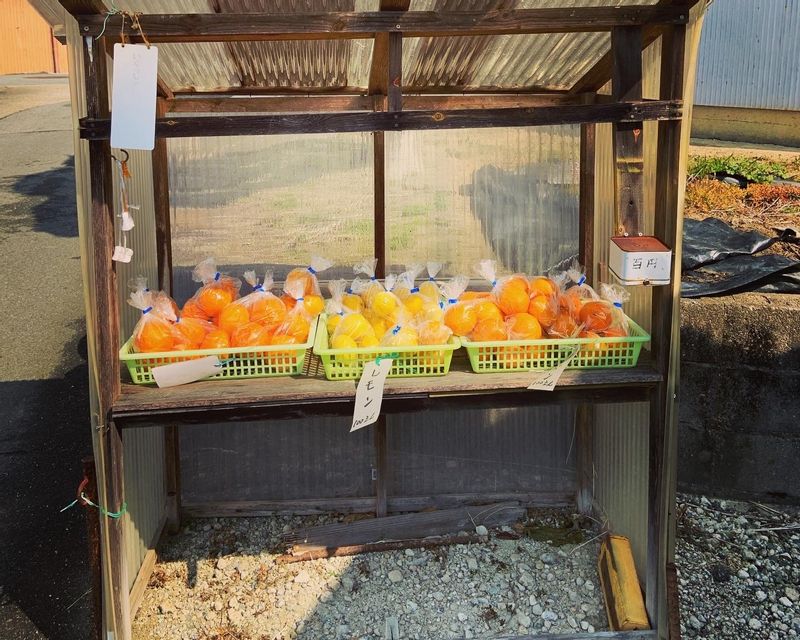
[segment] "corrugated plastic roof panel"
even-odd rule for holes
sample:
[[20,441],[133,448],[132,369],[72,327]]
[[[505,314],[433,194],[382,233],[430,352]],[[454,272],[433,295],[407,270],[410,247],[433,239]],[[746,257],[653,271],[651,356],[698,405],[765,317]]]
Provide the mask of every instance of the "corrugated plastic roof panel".
[[[202,43],[159,43],[159,76],[174,91],[224,91],[230,89],[290,88],[295,89],[341,88],[350,86],[367,87],[373,43],[371,39],[358,40],[339,40]],[[223,13],[246,12],[304,13],[334,11],[374,11],[378,9],[378,0],[286,0],[278,3],[273,0],[215,0],[216,11],[209,0],[174,0],[168,3],[161,0],[119,0],[116,5],[122,9],[147,13]]]

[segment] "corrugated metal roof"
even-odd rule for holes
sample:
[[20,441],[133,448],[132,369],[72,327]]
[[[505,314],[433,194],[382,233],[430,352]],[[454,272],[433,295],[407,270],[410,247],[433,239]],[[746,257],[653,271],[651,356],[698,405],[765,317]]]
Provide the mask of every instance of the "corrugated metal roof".
[[702,36],[698,64],[696,92],[696,105],[800,110],[800,2],[793,0],[726,0],[715,2],[709,7]]

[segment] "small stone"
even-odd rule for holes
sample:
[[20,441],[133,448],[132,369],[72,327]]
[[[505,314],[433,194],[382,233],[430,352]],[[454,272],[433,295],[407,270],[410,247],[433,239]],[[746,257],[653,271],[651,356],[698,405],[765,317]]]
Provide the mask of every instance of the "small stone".
[[594,584],[591,581],[587,580],[584,585],[584,588],[586,591],[593,592],[595,588]]
[[546,621],[553,622],[558,621],[558,614],[551,610],[547,609],[541,614],[541,618]]
[[336,631],[337,635],[341,637],[346,636],[349,632],[349,626],[345,624],[341,624],[336,627]]
[[225,570],[230,566],[232,562],[230,558],[219,558],[216,564],[216,568],[217,568],[224,571]]
[[468,617],[465,613],[461,612],[460,611],[457,615],[458,620],[462,622],[465,622],[468,618]]
[[786,587],[785,592],[786,597],[793,602],[797,602],[800,598],[800,593],[798,593],[798,590],[792,587]]
[[542,616],[543,614],[543,609],[541,605],[537,603],[537,604],[532,605],[531,612],[533,615],[538,616]]
[[477,571],[478,567],[478,563],[477,563],[476,559],[475,559],[471,557],[467,559],[467,566],[470,571]]
[[531,623],[531,619],[528,615],[522,614],[517,615],[517,620],[520,626],[526,628],[530,627]]
[[537,599],[535,595],[530,595],[529,600],[529,605],[532,607],[536,605],[537,603]]
[[441,591],[437,591],[432,594],[433,598],[438,601],[442,601],[444,599],[444,595]]
[[408,610],[412,611],[416,611],[418,608],[418,604],[413,601],[410,600],[406,602],[406,606]]
[[689,625],[693,628],[697,630],[698,630],[702,629],[703,625],[698,619],[695,615],[691,615],[689,619]]
[[780,598],[779,599],[780,604],[781,604],[786,607],[792,607],[792,601],[788,598],[784,596]]
[[578,624],[576,618],[572,616],[568,616],[567,621],[568,625],[573,629],[577,628]]
[[311,577],[308,571],[302,569],[294,578],[294,582],[298,584],[306,584],[311,581]]
[[218,612],[222,610],[224,606],[222,601],[221,600],[217,600],[214,604],[214,609]]
[[406,557],[411,557],[415,555],[414,552],[414,550],[410,549],[405,549],[404,553]]
[[738,578],[743,579],[748,579],[750,576],[748,572],[744,569],[740,569],[737,574]]
[[242,613],[239,611],[234,609],[230,609],[227,614],[229,620],[232,624],[237,625],[241,623],[243,618]]
[[585,631],[586,630],[588,630],[589,624],[586,620],[582,620],[580,623],[581,629]]
[[398,570],[392,570],[387,574],[389,579],[392,583],[398,583],[402,581],[403,577],[402,573]]
[[557,559],[554,553],[546,552],[540,556],[540,561],[546,565],[551,565],[556,563]]
[[758,619],[754,618],[750,618],[748,622],[748,626],[752,629],[756,630],[760,630],[762,628],[762,624]]
[[464,636],[465,640],[470,640],[474,638],[474,635],[470,628],[465,628],[464,631]]
[[351,592],[354,586],[354,580],[349,576],[342,576],[340,581],[342,586],[346,592]]
[[161,603],[158,607],[159,611],[162,615],[171,614],[175,612],[175,608],[174,603],[167,601]]
[[475,529],[475,533],[479,536],[488,536],[488,530],[485,526],[481,525],[478,525]]

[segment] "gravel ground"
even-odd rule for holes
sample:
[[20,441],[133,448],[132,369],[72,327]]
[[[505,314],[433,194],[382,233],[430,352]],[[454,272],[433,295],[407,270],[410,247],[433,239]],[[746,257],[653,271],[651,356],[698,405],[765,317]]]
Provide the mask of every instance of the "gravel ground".
[[800,636],[800,508],[767,506],[754,503],[714,500],[696,496],[680,496],[678,507],[678,536],[676,552],[676,564],[678,568],[683,637],[701,640],[743,639],[754,640],[781,640]]
[[526,536],[510,540],[511,529],[493,531],[479,544],[369,554],[284,565],[274,563],[282,532],[310,524],[322,524],[326,519],[274,518],[195,520],[169,541],[155,570],[134,623],[134,639],[257,640],[339,638],[386,638],[387,626],[395,619],[402,638],[468,638],[541,632],[560,633],[607,628],[596,570],[598,543],[589,537],[583,545],[556,539],[560,546]]

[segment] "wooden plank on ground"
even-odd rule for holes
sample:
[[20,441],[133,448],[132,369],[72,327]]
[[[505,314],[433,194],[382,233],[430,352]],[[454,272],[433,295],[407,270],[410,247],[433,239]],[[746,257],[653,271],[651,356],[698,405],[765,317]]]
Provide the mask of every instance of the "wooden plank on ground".
[[395,540],[411,540],[457,533],[461,531],[474,531],[476,526],[483,525],[488,527],[513,523],[525,516],[526,510],[514,501],[494,504],[435,511],[414,513],[358,521],[350,523],[338,523],[303,529],[287,534],[286,541],[293,543],[291,554],[296,555],[322,549]]

